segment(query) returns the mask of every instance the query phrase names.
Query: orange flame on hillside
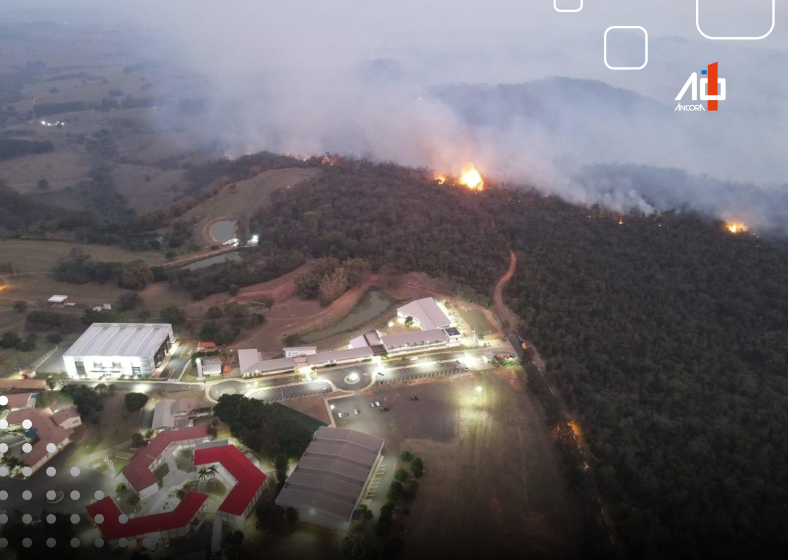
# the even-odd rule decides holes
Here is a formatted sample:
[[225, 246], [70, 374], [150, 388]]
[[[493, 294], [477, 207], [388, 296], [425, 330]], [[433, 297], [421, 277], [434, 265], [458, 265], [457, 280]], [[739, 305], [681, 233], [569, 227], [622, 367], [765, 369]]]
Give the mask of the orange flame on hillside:
[[446, 181], [446, 177], [443, 175], [436, 175], [434, 178], [434, 179], [439, 185], [443, 185]]
[[730, 232], [734, 234], [746, 232], [749, 230], [746, 225], [742, 223], [726, 223], [726, 229]]
[[484, 184], [482, 176], [472, 163], [469, 163], [464, 166], [459, 180], [460, 184], [464, 185], [473, 190], [483, 190]]

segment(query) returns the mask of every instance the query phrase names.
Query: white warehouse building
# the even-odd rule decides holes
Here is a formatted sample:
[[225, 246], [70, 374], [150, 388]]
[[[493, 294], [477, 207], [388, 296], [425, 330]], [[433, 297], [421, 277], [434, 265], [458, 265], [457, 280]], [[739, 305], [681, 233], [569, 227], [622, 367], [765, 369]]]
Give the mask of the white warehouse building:
[[172, 328], [170, 324], [112, 323], [94, 323], [64, 354], [65, 369], [70, 378], [78, 377], [97, 378], [103, 376], [111, 378], [126, 376], [150, 377], [161, 364], [168, 353], [174, 338]]

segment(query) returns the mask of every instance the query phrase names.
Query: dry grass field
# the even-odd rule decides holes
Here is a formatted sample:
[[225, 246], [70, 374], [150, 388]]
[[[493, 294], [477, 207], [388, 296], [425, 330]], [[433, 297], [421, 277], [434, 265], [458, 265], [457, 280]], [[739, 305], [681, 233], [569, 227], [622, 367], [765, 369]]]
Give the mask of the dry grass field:
[[225, 186], [219, 193], [185, 214], [184, 219], [196, 218], [198, 221], [195, 227], [195, 242], [204, 245], [210, 245], [215, 243], [208, 233], [209, 226], [214, 222], [220, 219], [232, 219], [244, 215], [251, 215], [267, 204], [271, 193], [280, 188], [292, 187], [317, 175], [321, 171], [316, 168], [305, 169], [294, 168], [272, 170], [264, 172], [250, 179], [235, 183], [235, 191], [231, 190], [229, 185]]
[[144, 251], [138, 252], [125, 250], [120, 247], [45, 240], [1, 240], [0, 245], [0, 262], [9, 262], [21, 267], [23, 262], [30, 274], [35, 273], [49, 272], [60, 259], [67, 258], [71, 250], [76, 248], [91, 256], [94, 261], [128, 262], [136, 260], [144, 260], [148, 265], [164, 264], [165, 258], [161, 253]]
[[[424, 460], [425, 475], [420, 479], [417, 497], [407, 505], [411, 515], [405, 516], [400, 509], [392, 532], [405, 540], [404, 558], [511, 558], [572, 559], [580, 557], [576, 531], [578, 526], [571, 499], [566, 490], [540, 409], [522, 386], [514, 370], [495, 370], [488, 372], [378, 387], [364, 397], [349, 397], [342, 410], [359, 407], [362, 414], [337, 421], [337, 427], [356, 429], [385, 439], [383, 481], [371, 502], [372, 511], [377, 513], [394, 469], [399, 466], [398, 455], [405, 448]], [[391, 410], [383, 414], [371, 411], [368, 404], [373, 398]], [[414, 394], [420, 401], [409, 400]]]

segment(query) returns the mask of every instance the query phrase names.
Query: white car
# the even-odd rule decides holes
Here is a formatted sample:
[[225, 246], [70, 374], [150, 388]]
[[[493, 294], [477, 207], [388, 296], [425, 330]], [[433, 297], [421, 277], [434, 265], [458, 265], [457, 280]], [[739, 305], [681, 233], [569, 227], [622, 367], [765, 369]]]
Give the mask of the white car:
[[354, 409], [354, 413], [355, 415], [359, 415], [360, 413], [359, 409]]

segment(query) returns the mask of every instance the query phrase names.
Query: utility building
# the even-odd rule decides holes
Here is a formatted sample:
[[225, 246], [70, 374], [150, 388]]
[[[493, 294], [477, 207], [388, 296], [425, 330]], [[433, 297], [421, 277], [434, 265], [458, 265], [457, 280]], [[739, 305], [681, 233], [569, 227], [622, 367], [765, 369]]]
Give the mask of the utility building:
[[438, 304], [434, 298], [423, 298], [412, 302], [402, 307], [398, 308], [397, 315], [400, 319], [412, 318], [414, 326], [417, 326], [423, 330], [428, 331], [445, 328], [451, 326], [451, 321]]
[[167, 355], [174, 340], [172, 328], [170, 324], [106, 323], [94, 323], [64, 354], [65, 369], [70, 377], [98, 378], [102, 376], [110, 378], [117, 378], [123, 375], [127, 377], [150, 377], [161, 364]]
[[299, 511], [301, 521], [335, 529], [348, 530], [353, 514], [363, 497], [381, 458], [384, 440], [355, 430], [320, 427], [295, 469], [276, 498], [276, 504], [284, 508], [293, 507]]

